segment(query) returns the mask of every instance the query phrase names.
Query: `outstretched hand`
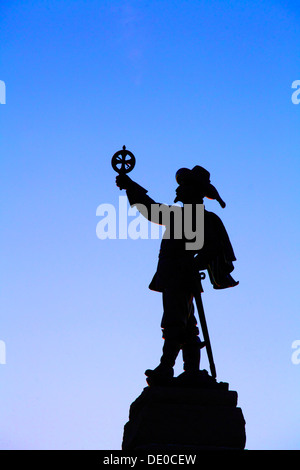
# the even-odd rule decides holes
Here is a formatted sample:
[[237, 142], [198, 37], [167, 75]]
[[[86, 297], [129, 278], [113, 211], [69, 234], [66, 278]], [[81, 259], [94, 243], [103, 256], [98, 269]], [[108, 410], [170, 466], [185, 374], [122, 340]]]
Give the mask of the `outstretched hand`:
[[121, 189], [128, 189], [129, 186], [132, 181], [130, 177], [129, 177], [125, 174], [119, 174], [116, 178], [116, 185]]

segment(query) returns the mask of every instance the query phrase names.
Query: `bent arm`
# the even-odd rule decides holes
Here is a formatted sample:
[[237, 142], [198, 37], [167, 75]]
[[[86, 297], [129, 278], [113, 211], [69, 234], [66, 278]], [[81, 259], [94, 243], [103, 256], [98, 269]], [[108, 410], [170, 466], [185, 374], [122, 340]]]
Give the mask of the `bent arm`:
[[135, 206], [141, 214], [151, 222], [156, 223], [162, 225], [162, 220], [161, 213], [154, 209], [163, 206], [162, 204], [155, 202], [152, 198], [147, 195], [147, 190], [142, 187], [133, 181], [127, 189], [126, 192], [129, 202], [131, 206]]
[[[164, 207], [170, 207], [156, 202], [146, 194], [148, 191], [137, 183], [132, 180], [126, 175], [126, 176], [117, 177], [116, 180], [118, 186], [122, 189], [126, 189], [126, 193], [128, 198], [129, 204], [132, 206], [136, 206], [139, 212], [147, 219], [151, 222], [163, 225], [162, 215]], [[154, 210], [158, 208], [158, 206], [160, 210]]]

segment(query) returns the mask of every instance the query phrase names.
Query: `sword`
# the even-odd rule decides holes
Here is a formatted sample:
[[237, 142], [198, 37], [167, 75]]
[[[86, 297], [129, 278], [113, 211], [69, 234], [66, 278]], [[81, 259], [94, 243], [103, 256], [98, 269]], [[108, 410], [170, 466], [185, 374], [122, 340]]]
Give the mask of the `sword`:
[[[202, 331], [205, 345], [209, 362], [211, 374], [215, 380], [217, 376], [213, 356], [209, 335], [205, 315], [201, 296], [201, 292], [198, 285], [198, 290], [196, 287], [194, 293], [194, 297], [196, 304]], [[201, 287], [201, 282], [205, 277], [205, 273], [201, 272], [200, 275], [200, 285]]]

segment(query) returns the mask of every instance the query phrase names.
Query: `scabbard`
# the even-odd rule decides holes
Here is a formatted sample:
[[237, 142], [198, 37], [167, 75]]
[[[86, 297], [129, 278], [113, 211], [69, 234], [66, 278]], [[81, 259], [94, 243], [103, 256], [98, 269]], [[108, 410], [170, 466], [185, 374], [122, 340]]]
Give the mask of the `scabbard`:
[[212, 350], [209, 336], [204, 310], [200, 291], [195, 291], [194, 296], [198, 312], [199, 318], [204, 340], [208, 358], [210, 367], [211, 374], [214, 379], [216, 379], [217, 373], [216, 375], [216, 370], [214, 362]]

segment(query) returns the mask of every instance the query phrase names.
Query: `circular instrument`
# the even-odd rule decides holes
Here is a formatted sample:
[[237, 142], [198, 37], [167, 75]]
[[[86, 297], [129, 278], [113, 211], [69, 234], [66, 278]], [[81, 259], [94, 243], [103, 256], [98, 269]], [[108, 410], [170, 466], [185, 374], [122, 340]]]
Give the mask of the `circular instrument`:
[[112, 167], [117, 173], [122, 174], [126, 174], [133, 170], [136, 161], [135, 157], [132, 152], [131, 152], [125, 148], [127, 147], [124, 145], [121, 150], [117, 151], [113, 156], [111, 162]]

